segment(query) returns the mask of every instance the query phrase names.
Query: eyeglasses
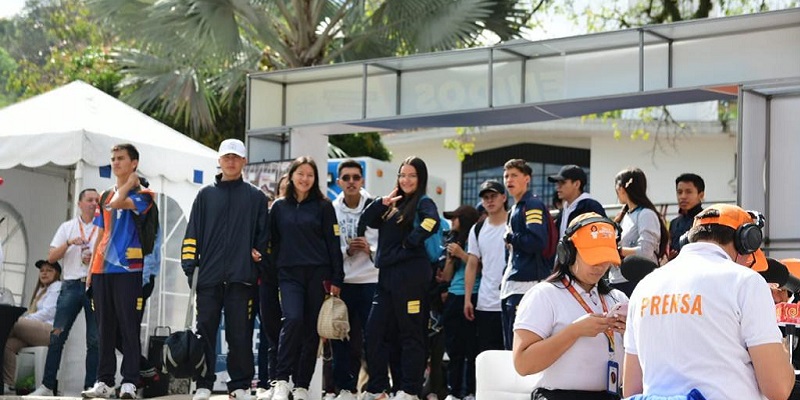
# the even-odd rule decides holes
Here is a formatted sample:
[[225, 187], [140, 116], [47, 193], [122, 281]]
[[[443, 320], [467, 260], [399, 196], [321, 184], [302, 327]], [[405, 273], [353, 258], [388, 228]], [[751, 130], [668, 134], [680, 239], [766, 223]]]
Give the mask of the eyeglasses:
[[407, 178], [411, 179], [415, 179], [419, 176], [416, 174], [398, 174], [398, 178], [401, 179]]
[[352, 180], [351, 179], [355, 182], [361, 181], [362, 177], [361, 175], [343, 175], [339, 178], [341, 179], [345, 182], [349, 182]]

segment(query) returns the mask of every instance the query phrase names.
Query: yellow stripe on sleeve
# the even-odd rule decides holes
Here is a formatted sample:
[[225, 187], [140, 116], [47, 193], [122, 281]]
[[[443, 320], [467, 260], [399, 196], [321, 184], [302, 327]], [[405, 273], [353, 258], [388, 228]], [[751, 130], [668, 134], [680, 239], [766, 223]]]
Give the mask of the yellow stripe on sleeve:
[[431, 232], [436, 224], [436, 220], [432, 218], [426, 218], [421, 222], [420, 226], [425, 230], [429, 232]]
[[191, 245], [196, 246], [196, 239], [192, 238], [187, 238], [183, 240], [183, 245]]
[[333, 227], [334, 235], [338, 237], [339, 235], [340, 237], [340, 228], [338, 224], [334, 224]]
[[185, 246], [182, 248], [182, 252], [185, 253], [192, 253], [192, 254], [196, 253], [196, 248], [194, 247], [189, 246]]
[[531, 210], [527, 210], [525, 214], [527, 215], [525, 216], [540, 216], [543, 214], [542, 210], [538, 209], [533, 209]]
[[526, 224], [543, 224], [543, 221], [541, 217], [538, 218], [534, 217], [530, 217], [526, 219]]
[[195, 255], [194, 254], [190, 254], [184, 253], [181, 258], [183, 260], [193, 260], [195, 259]]

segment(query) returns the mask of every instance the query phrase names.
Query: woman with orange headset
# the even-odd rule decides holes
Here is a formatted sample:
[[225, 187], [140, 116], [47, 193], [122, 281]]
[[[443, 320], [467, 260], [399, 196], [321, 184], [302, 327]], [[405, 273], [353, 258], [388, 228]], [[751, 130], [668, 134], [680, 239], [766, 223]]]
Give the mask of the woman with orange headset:
[[621, 291], [610, 288], [602, 278], [612, 265], [620, 265], [618, 246], [620, 229], [616, 223], [595, 213], [585, 213], [572, 220], [558, 246], [555, 273], [526, 292], [520, 303], [514, 327], [513, 356], [515, 369], [522, 375], [538, 374], [532, 400], [619, 400], [620, 367], [624, 354], [622, 343], [628, 298]]

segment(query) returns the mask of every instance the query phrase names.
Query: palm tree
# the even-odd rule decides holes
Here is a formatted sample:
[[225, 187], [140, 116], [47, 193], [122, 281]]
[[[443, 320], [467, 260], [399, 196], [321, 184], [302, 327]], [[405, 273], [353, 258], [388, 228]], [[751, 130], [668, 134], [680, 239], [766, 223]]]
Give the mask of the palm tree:
[[159, 0], [90, 0], [90, 4], [98, 16], [113, 27], [124, 43], [135, 43], [130, 47], [115, 49], [115, 57], [126, 75], [122, 85], [124, 99], [135, 107], [171, 116], [175, 122], [188, 127], [192, 136], [214, 131], [216, 117], [234, 101], [241, 102], [245, 73], [252, 71], [302, 67], [371, 58], [472, 46], [490, 34], [503, 41], [516, 37], [535, 11], [548, 0], [541, 0], [530, 10], [522, 8], [531, 0]]

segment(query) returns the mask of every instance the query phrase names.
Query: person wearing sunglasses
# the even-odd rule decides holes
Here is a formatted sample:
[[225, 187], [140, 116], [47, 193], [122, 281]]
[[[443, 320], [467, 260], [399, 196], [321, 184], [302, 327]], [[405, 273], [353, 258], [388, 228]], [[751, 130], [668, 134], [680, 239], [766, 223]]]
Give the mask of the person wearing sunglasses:
[[338, 395], [336, 400], [355, 400], [361, 361], [364, 354], [364, 329], [378, 282], [378, 272], [374, 264], [374, 253], [377, 249], [378, 231], [370, 227], [363, 231], [358, 232], [358, 222], [365, 209], [372, 201], [370, 194], [363, 188], [364, 180], [362, 165], [357, 161], [349, 159], [339, 163], [337, 184], [342, 189], [333, 203], [340, 229], [340, 246], [343, 258], [344, 279], [340, 294], [342, 300], [346, 303], [349, 313], [350, 335], [349, 340], [332, 340], [333, 370], [333, 378]]

